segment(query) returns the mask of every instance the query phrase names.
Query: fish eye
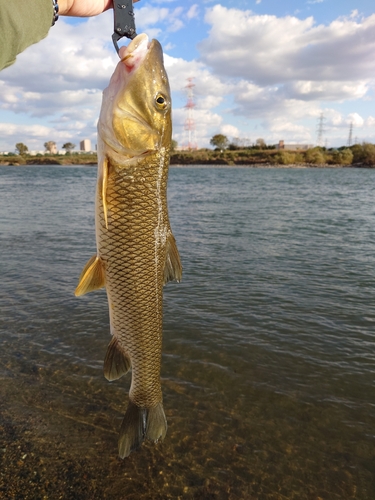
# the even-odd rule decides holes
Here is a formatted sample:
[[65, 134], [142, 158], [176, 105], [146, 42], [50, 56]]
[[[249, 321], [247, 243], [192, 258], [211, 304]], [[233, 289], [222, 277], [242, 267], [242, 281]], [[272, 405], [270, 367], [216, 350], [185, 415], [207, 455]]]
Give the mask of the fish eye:
[[165, 110], [167, 108], [168, 104], [168, 102], [166, 98], [161, 94], [157, 94], [155, 101], [156, 107], [161, 110]]

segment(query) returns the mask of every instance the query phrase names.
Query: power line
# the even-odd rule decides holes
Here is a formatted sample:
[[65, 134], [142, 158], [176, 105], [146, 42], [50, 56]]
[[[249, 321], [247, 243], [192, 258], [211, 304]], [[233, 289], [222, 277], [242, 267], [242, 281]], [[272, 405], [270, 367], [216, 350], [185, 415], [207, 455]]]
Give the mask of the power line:
[[193, 115], [193, 113], [195, 107], [193, 87], [194, 89], [195, 85], [193, 82], [194, 77], [187, 78], [188, 83], [185, 87], [187, 90], [187, 102], [185, 106], [187, 113], [187, 117], [185, 121], [184, 127], [187, 132], [188, 139], [186, 147], [183, 149], [193, 150], [197, 149], [197, 145], [195, 131], [195, 121]]
[[317, 145], [322, 147], [323, 145], [323, 135], [326, 131], [326, 129], [324, 127], [325, 122], [325, 118], [323, 112], [321, 112], [319, 118], [318, 117], [317, 130]]
[[350, 125], [349, 130], [349, 134], [347, 144], [348, 147], [349, 145], [349, 148], [352, 144], [352, 140], [353, 126], [353, 122], [351, 122]]

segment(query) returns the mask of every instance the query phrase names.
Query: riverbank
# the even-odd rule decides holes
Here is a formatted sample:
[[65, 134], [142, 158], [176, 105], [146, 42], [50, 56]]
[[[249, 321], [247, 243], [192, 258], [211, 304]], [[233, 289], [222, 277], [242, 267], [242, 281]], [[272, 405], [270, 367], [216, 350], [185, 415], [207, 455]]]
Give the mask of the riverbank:
[[[170, 164], [183, 166], [200, 165], [244, 166], [257, 167], [294, 167], [298, 168], [309, 167], [338, 167], [371, 168], [375, 167], [375, 146], [369, 145], [358, 145], [340, 150], [326, 150], [322, 148], [315, 148], [305, 151], [262, 150], [258, 149], [232, 150], [221, 151], [217, 150], [202, 149], [194, 151], [178, 151], [171, 154]], [[84, 165], [91, 166], [97, 164], [97, 154], [79, 154], [38, 156], [22, 155], [9, 155], [0, 157], [0, 165], [12, 166], [29, 165]]]
[[0, 166], [13, 166], [36, 165], [97, 165], [97, 154], [77, 154], [75, 155], [46, 155], [42, 156], [18, 155], [9, 155], [0, 157]]

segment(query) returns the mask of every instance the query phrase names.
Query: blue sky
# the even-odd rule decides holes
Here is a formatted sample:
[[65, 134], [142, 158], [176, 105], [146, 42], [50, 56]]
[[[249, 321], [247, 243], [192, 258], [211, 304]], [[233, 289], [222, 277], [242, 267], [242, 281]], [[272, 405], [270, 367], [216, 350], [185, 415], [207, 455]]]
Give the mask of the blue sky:
[[[198, 3], [193, 0], [148, 1], [142, 0], [135, 4], [137, 31], [159, 39], [164, 49], [166, 66], [172, 88], [174, 137], [182, 147], [188, 140], [184, 127], [187, 77], [194, 77], [196, 141], [200, 147], [208, 147], [211, 136], [222, 132], [231, 140], [251, 144], [261, 137], [270, 145], [282, 140], [291, 143], [317, 144], [316, 128], [322, 112], [324, 119], [323, 143], [331, 148], [347, 144], [350, 124], [353, 124], [353, 140], [375, 142], [374, 84], [375, 80], [375, 5], [373, 1], [325, 0], [251, 0], [202, 1]], [[108, 12], [96, 18], [88, 19], [60, 18], [45, 40], [31, 47], [18, 57], [16, 64], [0, 73], [0, 151], [13, 151], [16, 142], [23, 142], [31, 149], [40, 151], [47, 140], [55, 140], [59, 148], [68, 140], [76, 144], [86, 137], [96, 144], [96, 125], [99, 114], [102, 91], [107, 85], [118, 59], [111, 42], [113, 27], [113, 12]]]

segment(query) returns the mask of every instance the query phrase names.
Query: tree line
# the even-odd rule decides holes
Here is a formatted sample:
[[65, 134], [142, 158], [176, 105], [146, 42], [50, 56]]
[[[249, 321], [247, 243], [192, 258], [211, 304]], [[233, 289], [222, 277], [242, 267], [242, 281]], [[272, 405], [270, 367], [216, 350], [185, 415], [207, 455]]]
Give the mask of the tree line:
[[[234, 138], [231, 143], [224, 134], [216, 134], [211, 138], [210, 143], [215, 149], [215, 151], [226, 156], [231, 155], [227, 160], [232, 161], [245, 161], [250, 158], [251, 151], [263, 153], [263, 160], [275, 164], [287, 165], [288, 164], [339, 164], [343, 165], [360, 164], [372, 166], [375, 165], [375, 145], [370, 143], [355, 144], [354, 146], [335, 148], [315, 147], [304, 151], [282, 150], [276, 150], [276, 146], [272, 146], [266, 145], [265, 141], [260, 138], [255, 141], [255, 144], [251, 145], [249, 140], [244, 139]], [[19, 155], [27, 155], [29, 150], [25, 144], [21, 143], [16, 143], [16, 150]], [[44, 142], [45, 150], [52, 154], [56, 151], [56, 142], [52, 141]], [[62, 147], [68, 155], [73, 151], [76, 145], [70, 142], [66, 142]], [[178, 147], [177, 141], [173, 140], [171, 149], [172, 155]]]
[[[305, 151], [279, 150], [270, 156], [271, 163], [288, 165], [287, 164], [309, 163], [314, 164], [336, 164], [347, 165], [354, 164], [375, 165], [375, 145], [371, 143], [365, 143], [335, 148], [318, 147], [311, 148]], [[223, 153], [224, 150], [234, 151], [245, 150], [276, 150], [276, 145], [267, 146], [264, 140], [260, 138], [255, 141], [255, 144], [243, 146], [235, 138], [231, 143], [226, 136], [222, 134], [216, 134], [210, 139], [210, 144]]]
[[[24, 155], [28, 154], [29, 150], [28, 146], [23, 143], [20, 142], [15, 145], [16, 152], [20, 155]], [[45, 150], [52, 154], [56, 149], [56, 142], [52, 141], [49, 141], [44, 143]], [[77, 146], [69, 141], [62, 146], [62, 149], [65, 149], [66, 153], [69, 153]]]
[[252, 146], [250, 139], [234, 137], [231, 143], [226, 135], [220, 134], [216, 134], [211, 138], [210, 143], [211, 145], [220, 150], [229, 149], [229, 150], [250, 149], [276, 149], [276, 146], [267, 146], [263, 138], [258, 138]]

